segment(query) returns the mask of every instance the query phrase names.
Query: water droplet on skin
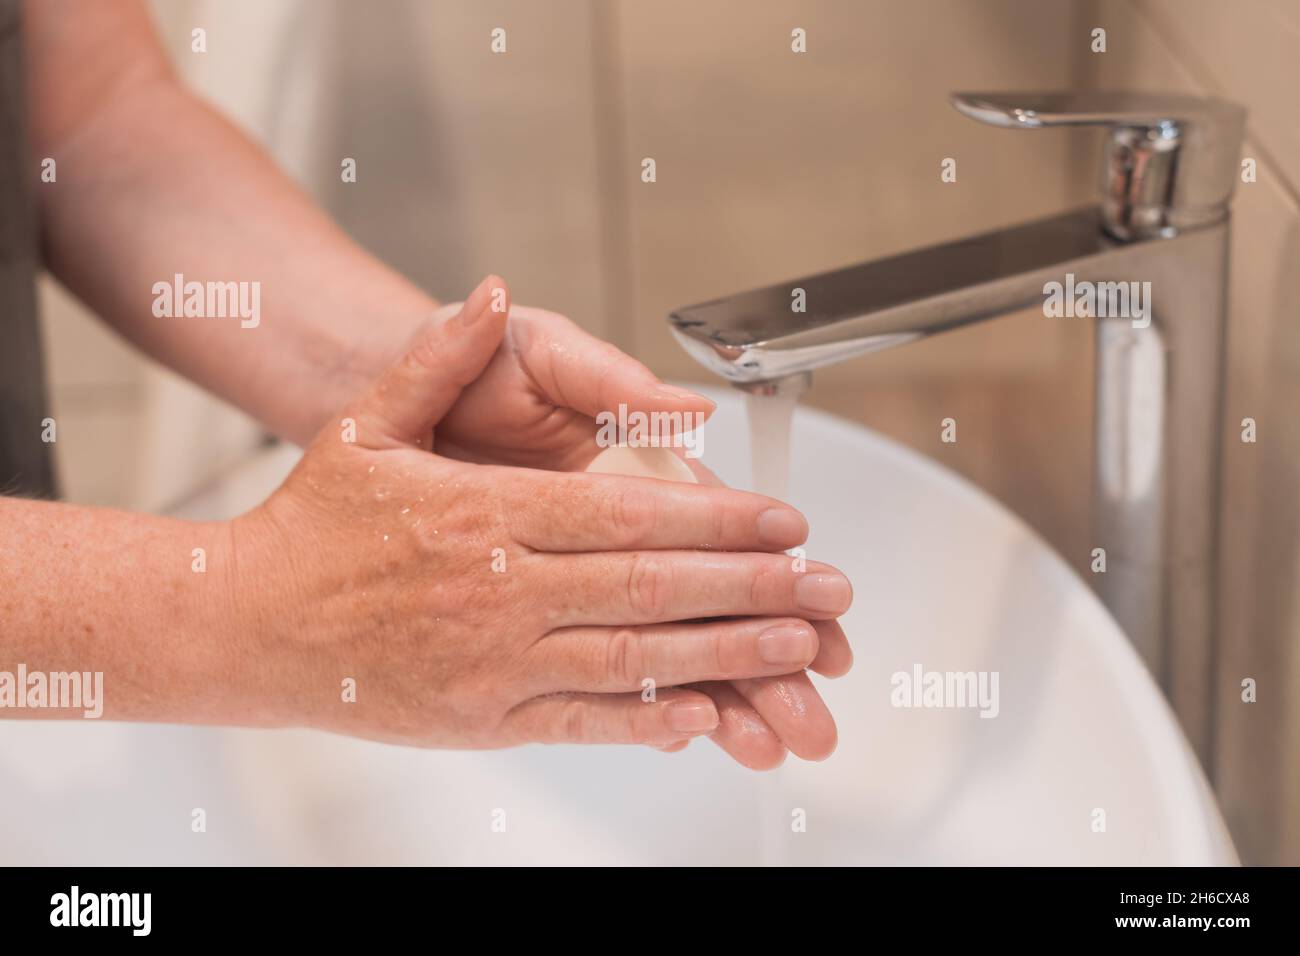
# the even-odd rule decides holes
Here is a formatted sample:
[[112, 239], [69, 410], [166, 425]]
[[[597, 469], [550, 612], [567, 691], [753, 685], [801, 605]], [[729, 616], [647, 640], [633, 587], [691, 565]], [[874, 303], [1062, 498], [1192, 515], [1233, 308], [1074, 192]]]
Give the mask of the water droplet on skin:
[[753, 715], [732, 709], [720, 712], [720, 720], [726, 723], [731, 730], [735, 733], [751, 736], [763, 735], [767, 732], [767, 728], [763, 721], [756, 719]]
[[802, 694], [795, 686], [785, 681], [774, 681], [772, 684], [774, 692], [794, 716], [801, 718], [807, 714], [807, 706]]
[[372, 465], [371, 465], [368, 470], [368, 474], [372, 474], [375, 470], [376, 466]]
[[409, 513], [411, 509], [409, 508], [411, 507], [406, 507], [402, 509], [400, 513], [404, 515]]

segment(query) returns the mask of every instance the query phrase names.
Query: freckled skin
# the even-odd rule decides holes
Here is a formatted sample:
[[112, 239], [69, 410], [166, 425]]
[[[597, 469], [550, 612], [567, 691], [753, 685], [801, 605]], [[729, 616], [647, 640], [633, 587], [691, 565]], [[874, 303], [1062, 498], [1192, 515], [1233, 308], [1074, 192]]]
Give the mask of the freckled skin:
[[[103, 670], [106, 718], [313, 727], [391, 742], [430, 747], [491, 748], [530, 742], [633, 743], [674, 751], [691, 738], [708, 734], [747, 767], [779, 765], [788, 745], [800, 756], [824, 757], [833, 743], [833, 722], [802, 671], [819, 657], [819, 632], [848, 606], [815, 612], [798, 606], [800, 577], [777, 549], [798, 545], [806, 523], [786, 520], [790, 540], [767, 540], [760, 518], [787, 507], [764, 496], [703, 485], [467, 463], [438, 455], [438, 424], [461, 390], [438, 366], [408, 355], [345, 414], [357, 420], [357, 442], [347, 442], [327, 423], [286, 482], [267, 502], [233, 521], [200, 524], [35, 502], [0, 501], [0, 579], [13, 582], [0, 651], [39, 667]], [[492, 320], [481, 317], [471, 333], [454, 320], [427, 330], [458, 375], [495, 355]], [[780, 634], [786, 659], [764, 660], [762, 637]], [[206, 572], [191, 571], [191, 552], [198, 546], [206, 553]], [[639, 694], [647, 677], [658, 687], [652, 702]], [[94, 642], [80, 636], [93, 607]], [[834, 569], [808, 562], [815, 575], [834, 576]], [[503, 574], [494, 569], [493, 554], [504, 555]], [[24, 542], [49, 540], [44, 552]]]
[[[111, 670], [106, 711], [110, 718], [270, 725], [332, 721], [353, 732], [440, 741], [423, 702], [460, 673], [456, 661], [406, 656], [463, 644], [464, 659], [512, 662], [518, 621], [542, 611], [547, 635], [535, 640], [535, 660], [485, 680], [487, 696], [542, 675], [543, 699], [554, 676], [580, 674], [603, 695], [599, 707], [571, 694], [563, 712], [516, 704], [519, 739], [571, 739], [573, 732], [652, 739], [651, 730], [604, 699], [618, 697], [592, 665], [678, 667], [691, 646], [721, 641], [750, 653], [761, 624], [775, 614], [815, 628], [813, 669], [831, 676], [847, 671], [852, 655], [835, 619], [801, 615], [781, 602], [777, 575], [765, 607], [734, 605], [728, 624], [678, 625], [640, 634], [646, 646], [566, 624], [638, 577], [601, 541], [587, 543], [588, 558], [567, 561], [542, 545], [573, 549], [578, 531], [618, 528], [619, 512], [565, 479], [512, 486], [497, 474], [429, 473], [425, 459], [387, 457], [309, 468], [269, 506], [233, 523], [192, 523], [47, 503], [0, 500], [0, 587], [16, 595], [0, 621], [0, 656]], [[342, 416], [405, 351], [414, 333], [460, 315], [460, 305], [444, 307], [353, 243], [237, 129], [177, 81], [140, 0], [100, 3], [30, 0], [24, 9], [29, 130], [33, 156], [58, 156], [59, 184], [37, 190], [45, 265], [111, 326], [150, 356], [251, 414], [274, 433], [301, 444], [341, 444]], [[625, 402], [634, 410], [708, 414], [708, 400], [664, 386], [648, 369], [554, 313], [508, 305], [509, 326], [475, 366], [450, 341], [420, 340], [415, 364], [443, 368], [460, 391], [441, 417], [401, 444], [444, 462], [564, 472], [580, 470], [594, 457], [594, 415]], [[811, 705], [802, 721], [782, 722], [782, 700], [703, 679], [742, 674], [678, 674], [694, 690], [665, 690], [730, 716], [711, 737], [746, 766], [770, 766], [788, 743], [799, 753], [831, 718]], [[181, 260], [218, 277], [264, 279], [266, 313], [255, 331], [220, 322], [158, 321], [150, 310], [149, 289]], [[669, 624], [717, 610], [689, 593], [689, 553], [663, 565], [684, 569], [667, 588], [643, 572], [632, 599], [661, 604]], [[358, 715], [337, 716], [340, 676], [326, 671], [348, 663], [364, 666], [393, 697], [386, 712], [359, 687]], [[714, 540], [707, 522], [670, 546], [746, 554], [749, 565], [798, 541]], [[465, 569], [485, 562], [503, 529], [516, 535], [506, 542], [512, 605], [500, 579], [469, 580]], [[399, 416], [406, 382], [385, 377], [373, 394]], [[500, 599], [498, 614], [460, 630], [460, 611]], [[383, 480], [382, 499], [350, 497], [372, 473]], [[208, 573], [191, 573], [189, 553], [197, 545], [207, 550]], [[461, 512], [487, 507], [489, 520], [457, 525]], [[230, 209], [259, 209], [256, 230]], [[767, 728], [767, 733], [730, 734], [731, 725]], [[424, 684], [400, 679], [403, 670], [428, 676]], [[714, 514], [747, 507], [731, 497]], [[314, 526], [286, 522], [296, 514], [311, 515]], [[388, 581], [403, 581], [407, 591], [391, 595]]]
[[[408, 357], [350, 415], [358, 421], [358, 442], [345, 443], [327, 426], [278, 492], [236, 523], [237, 558], [240, 628], [257, 634], [263, 668], [322, 688], [337, 687], [342, 675], [356, 680], [357, 701], [341, 707], [332, 694], [290, 699], [272, 720], [297, 721], [349, 734], [421, 746], [487, 748], [538, 740], [627, 741], [673, 750], [686, 738], [708, 732], [757, 767], [779, 764], [785, 747], [743, 694], [723, 683], [800, 670], [817, 656], [816, 631], [792, 614], [795, 578], [784, 555], [744, 552], [771, 500], [741, 492], [674, 483], [472, 464], [441, 456], [442, 431], [411, 410], [449, 405], [447, 390], [421, 383], [437, 373]], [[806, 635], [804, 658], [783, 666], [758, 659], [758, 636], [775, 621]], [[651, 534], [693, 543], [703, 530], [741, 536], [734, 541], [709, 538], [715, 552], [622, 550], [618, 540]], [[474, 339], [453, 319], [431, 329], [444, 353]], [[647, 674], [666, 675], [654, 702], [644, 702], [636, 691]], [[805, 719], [819, 700], [809, 686], [805, 695], [791, 690], [777, 703], [797, 702]], [[668, 718], [680, 704], [698, 709], [699, 725], [685, 729]], [[758, 595], [766, 616], [743, 617], [754, 608], [756, 574], [772, 579], [772, 592]], [[645, 523], [627, 504], [650, 501], [653, 524]], [[673, 673], [708, 679], [689, 689], [673, 686]], [[504, 554], [505, 574], [493, 570], [493, 553]], [[292, 567], [288, 585], [276, 569]]]

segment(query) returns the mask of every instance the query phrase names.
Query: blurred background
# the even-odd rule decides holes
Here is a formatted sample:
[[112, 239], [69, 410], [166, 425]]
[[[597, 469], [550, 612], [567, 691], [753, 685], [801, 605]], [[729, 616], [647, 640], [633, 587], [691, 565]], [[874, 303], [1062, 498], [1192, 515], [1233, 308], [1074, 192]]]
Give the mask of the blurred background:
[[[1300, 612], [1300, 515], [1300, 325], [1288, 278], [1300, 275], [1300, 130], [1291, 96], [1299, 81], [1300, 4], [1283, 0], [798, 0], [515, 0], [152, 0], [160, 32], [184, 78], [246, 129], [362, 243], [440, 298], [459, 299], [489, 270], [508, 278], [515, 300], [561, 311], [668, 377], [700, 380], [704, 374], [672, 343], [663, 318], [674, 307], [1090, 204], [1096, 197], [1100, 142], [1087, 130], [1018, 134], [973, 124], [946, 105], [952, 90], [1141, 89], [1221, 96], [1250, 110], [1244, 155], [1258, 160], [1258, 182], [1238, 186], [1235, 208], [1226, 408], [1221, 623], [1228, 636], [1219, 671], [1214, 783], [1244, 862], [1300, 864]], [[807, 402], [863, 423], [945, 462], [1018, 512], [1088, 578], [1092, 327], [1025, 314], [819, 371]], [[148, 510], [173, 509], [214, 483], [267, 439], [253, 422], [128, 350], [49, 279], [41, 292], [65, 495], [73, 501]], [[961, 442], [941, 444], [939, 420], [958, 418]], [[1257, 445], [1237, 440], [1245, 416], [1260, 423]], [[489, 52], [492, 28], [507, 29], [507, 54]], [[1258, 680], [1258, 703], [1240, 702], [1242, 678]], [[357, 159], [357, 183], [339, 181], [342, 158]], [[789, 34], [804, 28], [809, 52], [792, 55]], [[190, 52], [192, 28], [207, 30], [207, 53]], [[656, 159], [657, 183], [640, 182], [642, 158]], [[940, 182], [942, 159], [957, 159], [957, 182]], [[1092, 52], [1092, 29], [1106, 29], [1106, 52]]]

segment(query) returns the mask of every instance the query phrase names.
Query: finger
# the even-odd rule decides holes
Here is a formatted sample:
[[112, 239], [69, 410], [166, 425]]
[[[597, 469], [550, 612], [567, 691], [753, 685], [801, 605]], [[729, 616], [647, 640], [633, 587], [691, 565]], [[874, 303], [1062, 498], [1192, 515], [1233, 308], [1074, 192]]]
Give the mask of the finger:
[[576, 554], [549, 554], [539, 556], [553, 585], [548, 620], [553, 628], [581, 625], [633, 625], [716, 617], [789, 616], [811, 621], [839, 618], [850, 606], [853, 594], [848, 580], [833, 567], [809, 561], [805, 572], [795, 572], [785, 555], [714, 553], [699, 551], [640, 551]]
[[713, 732], [718, 726], [718, 712], [708, 695], [693, 690], [671, 689], [657, 694], [654, 701], [644, 701], [640, 694], [565, 694], [534, 698], [514, 708], [506, 718], [505, 731], [508, 738], [518, 742], [603, 744], [611, 743], [665, 745]]
[[[716, 406], [710, 399], [689, 390], [667, 385], [640, 363], [613, 346], [590, 335], [562, 315], [543, 310], [521, 307], [515, 313], [516, 323], [513, 338], [525, 366], [543, 395], [555, 405], [572, 409], [592, 419], [603, 412], [616, 412], [621, 403], [628, 411], [698, 413], [707, 419]], [[693, 425], [692, 421], [667, 418], [666, 423]]]
[[785, 747], [802, 759], [814, 761], [824, 760], [832, 754], [837, 744], [837, 729], [831, 713], [806, 674], [802, 672], [785, 676], [733, 681], [731, 685], [762, 717], [776, 733]]
[[851, 669], [853, 662], [853, 652], [841, 625], [836, 620], [813, 621], [819, 640], [819, 651], [809, 668], [817, 673], [830, 678], [837, 678], [843, 676]]
[[[807, 522], [797, 510], [770, 497], [726, 488], [707, 488], [692, 484], [604, 474], [563, 474], [520, 471], [520, 503], [511, 522], [517, 540], [535, 550], [560, 552], [682, 548], [732, 551], [781, 550], [797, 546], [807, 538]], [[543, 497], [557, 506], [546, 509], [525, 506]]]
[[[836, 620], [813, 621], [819, 637], [819, 650], [817, 658], [810, 664], [810, 669], [825, 677], [838, 678], [848, 673], [853, 663], [853, 652], [844, 631]], [[689, 459], [682, 456], [700, 484], [711, 486], [723, 486], [722, 481], [697, 459]]]
[[440, 322], [430, 322], [417, 333], [406, 353], [381, 376], [351, 416], [356, 419], [358, 443], [378, 449], [402, 444], [431, 449], [432, 430], [454, 404], [463, 389], [481, 374], [502, 341], [509, 310], [508, 292], [502, 279], [490, 275], [474, 290], [455, 315]]
[[[698, 484], [707, 487], [723, 488], [728, 487], [714, 472], [702, 463], [698, 457], [693, 458], [685, 454], [683, 450], [675, 448], [671, 450], [684, 462], [692, 473]], [[803, 540], [793, 545], [788, 545], [781, 547], [770, 547], [765, 550], [786, 550], [804, 543], [807, 537], [806, 532]]]
[[690, 740], [682, 740], [671, 744], [663, 745], [649, 745], [665, 753], [675, 753], [686, 749], [689, 744]]
[[564, 690], [609, 693], [643, 690], [646, 686], [666, 687], [695, 682], [787, 674], [804, 669], [817, 655], [817, 632], [805, 621], [788, 618], [748, 618], [684, 624], [659, 624], [627, 628], [591, 627], [567, 628], [552, 632], [531, 647], [529, 672], [536, 685], [531, 693], [542, 694]]
[[787, 751], [777, 734], [755, 709], [727, 681], [692, 685], [696, 689], [706, 692], [713, 700], [719, 715], [719, 726], [709, 738], [744, 767], [762, 771], [775, 769], [784, 762]]

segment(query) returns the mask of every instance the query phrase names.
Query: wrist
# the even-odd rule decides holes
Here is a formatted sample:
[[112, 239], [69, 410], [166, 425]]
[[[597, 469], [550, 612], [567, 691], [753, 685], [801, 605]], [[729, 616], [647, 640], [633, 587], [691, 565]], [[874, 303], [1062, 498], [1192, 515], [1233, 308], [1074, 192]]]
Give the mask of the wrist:
[[216, 664], [229, 678], [226, 689], [240, 725], [270, 727], [327, 726], [327, 715], [339, 701], [339, 680], [331, 651], [332, 622], [316, 613], [333, 595], [323, 596], [312, 584], [320, 579], [320, 569], [314, 566], [323, 550], [313, 546], [311, 529], [328, 519], [300, 501], [279, 493], [253, 510], [224, 524], [221, 530], [221, 578], [213, 592], [217, 602], [210, 615], [219, 641], [230, 657]]
[[267, 563], [268, 555], [286, 552], [269, 539], [262, 506], [238, 518], [203, 526], [212, 547], [208, 554], [202, 641], [208, 651], [205, 665], [212, 682], [213, 706], [220, 709], [219, 722], [243, 726], [275, 727], [301, 724], [291, 711], [293, 695], [285, 693], [286, 674], [290, 672], [280, 648], [276, 610], [293, 607], [285, 595], [274, 593], [286, 576]]

